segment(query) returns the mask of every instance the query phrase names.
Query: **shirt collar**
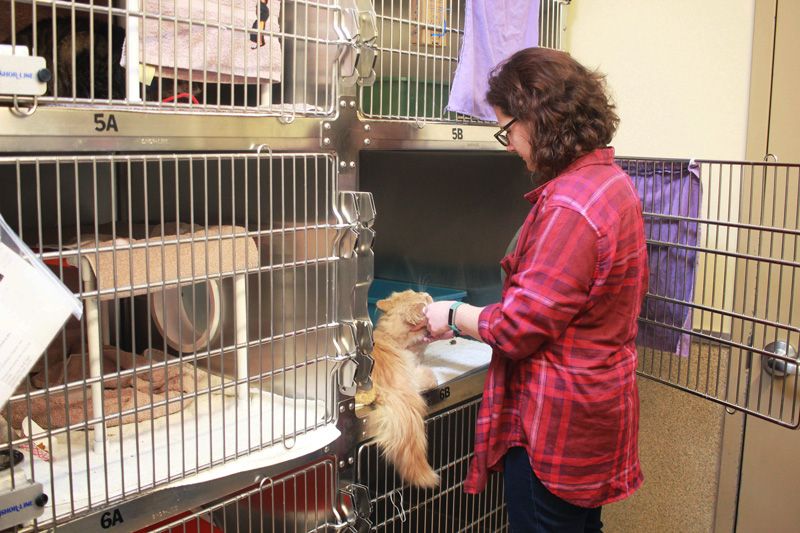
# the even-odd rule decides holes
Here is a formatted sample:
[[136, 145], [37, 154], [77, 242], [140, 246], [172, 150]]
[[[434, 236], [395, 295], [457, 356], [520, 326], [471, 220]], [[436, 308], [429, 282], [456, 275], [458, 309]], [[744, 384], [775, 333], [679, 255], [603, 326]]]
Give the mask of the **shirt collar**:
[[535, 204], [538, 199], [544, 191], [546, 187], [554, 181], [567, 174], [578, 170], [584, 167], [592, 165], [608, 165], [613, 164], [615, 152], [613, 147], [607, 147], [603, 148], [599, 148], [578, 158], [569, 165], [557, 176], [524, 195], [525, 199], [529, 201], [531, 204]]

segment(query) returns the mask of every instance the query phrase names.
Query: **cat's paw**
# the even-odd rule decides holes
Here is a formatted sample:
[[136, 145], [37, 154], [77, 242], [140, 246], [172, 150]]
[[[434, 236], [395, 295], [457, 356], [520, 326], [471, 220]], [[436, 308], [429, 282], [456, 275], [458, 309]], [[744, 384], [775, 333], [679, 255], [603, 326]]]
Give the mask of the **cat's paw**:
[[420, 365], [415, 368], [416, 377], [420, 390], [425, 391], [434, 388], [438, 386], [438, 381], [433, 371], [430, 367]]

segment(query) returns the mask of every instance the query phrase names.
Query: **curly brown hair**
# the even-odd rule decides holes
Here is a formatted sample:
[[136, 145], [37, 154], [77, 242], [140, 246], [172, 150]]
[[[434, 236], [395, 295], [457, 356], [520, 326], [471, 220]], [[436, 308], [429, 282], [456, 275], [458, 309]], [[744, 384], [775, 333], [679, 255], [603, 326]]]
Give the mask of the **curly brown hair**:
[[517, 52], [494, 69], [490, 77], [487, 99], [490, 104], [499, 108], [503, 113], [519, 120], [529, 127], [532, 164], [545, 180], [552, 179], [582, 155], [609, 144], [619, 123], [614, 104], [610, 102], [605, 91], [605, 77], [584, 67], [565, 52], [541, 48], [529, 48]]

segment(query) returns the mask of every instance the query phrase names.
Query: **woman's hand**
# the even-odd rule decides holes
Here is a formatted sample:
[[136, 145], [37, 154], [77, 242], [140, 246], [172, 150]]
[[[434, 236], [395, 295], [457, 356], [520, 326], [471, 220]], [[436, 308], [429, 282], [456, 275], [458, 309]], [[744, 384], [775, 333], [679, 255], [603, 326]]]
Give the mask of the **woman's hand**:
[[450, 338], [454, 335], [448, 324], [448, 317], [450, 306], [455, 302], [451, 301], [437, 301], [426, 306], [424, 313], [427, 319], [427, 326], [428, 334], [426, 339], [430, 341]]

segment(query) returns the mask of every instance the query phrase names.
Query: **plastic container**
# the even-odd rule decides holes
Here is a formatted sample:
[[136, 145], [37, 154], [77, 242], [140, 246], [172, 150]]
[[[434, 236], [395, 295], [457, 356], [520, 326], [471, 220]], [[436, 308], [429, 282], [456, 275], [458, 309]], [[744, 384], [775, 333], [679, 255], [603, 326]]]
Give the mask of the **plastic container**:
[[395, 292], [400, 292], [409, 289], [422, 292], [426, 292], [432, 297], [434, 301], [449, 300], [456, 300], [460, 301], [467, 296], [467, 292], [461, 289], [427, 285], [389, 280], [379, 279], [375, 279], [372, 283], [368, 292], [368, 310], [371, 321], [375, 324], [380, 313], [376, 306], [378, 301], [389, 296]]

